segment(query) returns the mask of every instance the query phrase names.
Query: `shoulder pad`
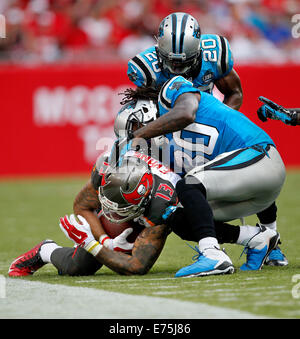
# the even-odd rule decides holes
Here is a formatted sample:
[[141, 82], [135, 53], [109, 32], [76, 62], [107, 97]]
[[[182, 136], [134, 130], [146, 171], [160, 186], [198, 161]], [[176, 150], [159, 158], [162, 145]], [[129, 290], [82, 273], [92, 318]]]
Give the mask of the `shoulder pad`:
[[225, 76], [232, 70], [233, 66], [233, 58], [230, 46], [228, 41], [225, 37], [213, 34], [205, 34], [201, 36], [201, 47], [203, 55], [203, 60], [207, 62], [217, 63], [217, 77], [220, 78]]
[[172, 108], [172, 106], [175, 100], [178, 96], [178, 95], [182, 94], [183, 89], [189, 89], [189, 90], [193, 88], [193, 83], [181, 76], [176, 76], [165, 83], [162, 87], [159, 94], [159, 101], [164, 108], [168, 109]]
[[161, 71], [157, 67], [158, 62], [155, 48], [154, 46], [142, 52], [136, 55], [136, 56], [129, 60], [127, 74], [130, 80], [140, 87], [142, 86], [149, 87], [153, 86], [157, 79], [157, 73]]

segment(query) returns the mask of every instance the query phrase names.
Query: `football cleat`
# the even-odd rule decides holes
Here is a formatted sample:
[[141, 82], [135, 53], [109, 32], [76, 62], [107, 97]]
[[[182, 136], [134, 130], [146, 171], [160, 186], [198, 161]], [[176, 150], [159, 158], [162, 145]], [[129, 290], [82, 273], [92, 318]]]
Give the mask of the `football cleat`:
[[194, 249], [198, 254], [192, 258], [195, 262], [188, 266], [181, 268], [175, 275], [175, 277], [193, 277], [213, 275], [224, 274], [230, 274], [234, 272], [234, 267], [230, 259], [225, 252], [215, 247], [213, 248], [207, 248], [202, 253], [196, 245]]
[[288, 265], [288, 261], [285, 255], [284, 255], [279, 247], [280, 246], [276, 246], [270, 253], [266, 259], [265, 264], [265, 265], [274, 266], [286, 266]]
[[265, 262], [266, 258], [270, 253], [277, 245], [280, 239], [279, 233], [269, 228], [263, 226], [259, 226], [261, 230], [254, 236], [250, 239], [247, 245], [244, 249], [242, 253], [247, 252], [247, 257], [246, 262], [239, 268], [244, 271], [249, 270], [260, 270]]
[[47, 239], [41, 242], [33, 248], [15, 259], [11, 264], [8, 271], [8, 275], [11, 277], [18, 277], [31, 275], [43, 266], [46, 264], [41, 260], [40, 252], [41, 246], [47, 243], [56, 243], [52, 240]]

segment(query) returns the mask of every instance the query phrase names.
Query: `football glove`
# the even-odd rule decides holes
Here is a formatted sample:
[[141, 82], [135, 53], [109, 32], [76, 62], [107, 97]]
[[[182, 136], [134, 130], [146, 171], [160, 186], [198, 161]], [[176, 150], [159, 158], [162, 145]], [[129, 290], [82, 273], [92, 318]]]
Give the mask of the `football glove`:
[[134, 228], [127, 228], [119, 235], [116, 238], [112, 239], [107, 235], [106, 234], [101, 236], [99, 240], [102, 245], [110, 249], [110, 250], [127, 253], [131, 252], [132, 249], [134, 245], [133, 243], [129, 243], [126, 239], [132, 232]]
[[66, 236], [68, 238], [75, 243], [75, 245], [82, 247], [95, 256], [98, 254], [102, 247], [102, 246], [99, 242], [95, 240], [94, 236], [92, 234], [90, 226], [86, 220], [86, 219], [79, 215], [77, 216], [79, 223], [76, 219], [75, 215], [73, 213], [70, 217], [66, 216], [60, 219], [59, 225], [61, 229]]
[[297, 114], [296, 112], [292, 112], [284, 107], [277, 104], [268, 99], [261, 96], [258, 99], [264, 103], [257, 111], [258, 116], [261, 121], [266, 122], [268, 119], [279, 120], [285, 123], [285, 124], [295, 126], [297, 123]]

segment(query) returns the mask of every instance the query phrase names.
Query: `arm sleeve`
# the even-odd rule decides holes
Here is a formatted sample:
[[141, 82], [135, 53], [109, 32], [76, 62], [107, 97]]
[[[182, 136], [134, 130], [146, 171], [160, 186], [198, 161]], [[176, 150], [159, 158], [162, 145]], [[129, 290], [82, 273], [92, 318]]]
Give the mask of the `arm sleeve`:
[[218, 36], [218, 62], [217, 60], [218, 66], [218, 78], [220, 78], [224, 77], [230, 73], [233, 68], [234, 61], [233, 58], [232, 52], [228, 41], [225, 37], [221, 36]]
[[160, 111], [165, 113], [164, 110], [170, 110], [174, 105], [176, 100], [180, 95], [184, 93], [191, 92], [200, 93], [200, 90], [194, 87], [193, 88], [193, 83], [181, 76], [176, 76], [170, 80], [165, 83], [161, 90], [159, 94], [159, 104], [163, 109]]

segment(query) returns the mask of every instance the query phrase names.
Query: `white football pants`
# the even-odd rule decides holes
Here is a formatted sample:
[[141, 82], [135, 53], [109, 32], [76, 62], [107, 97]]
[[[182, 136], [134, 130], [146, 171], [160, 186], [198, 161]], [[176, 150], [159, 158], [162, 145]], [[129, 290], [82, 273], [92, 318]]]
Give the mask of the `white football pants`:
[[255, 146], [221, 154], [213, 160], [208, 162], [201, 166], [195, 168], [185, 175], [187, 184], [190, 179], [193, 184], [193, 176], [205, 186], [207, 195], [207, 199], [213, 211], [214, 219], [221, 221], [228, 221], [241, 218], [261, 212], [272, 204], [279, 195], [285, 179], [285, 167], [279, 153], [274, 146], [268, 145], [265, 149], [260, 146]]

